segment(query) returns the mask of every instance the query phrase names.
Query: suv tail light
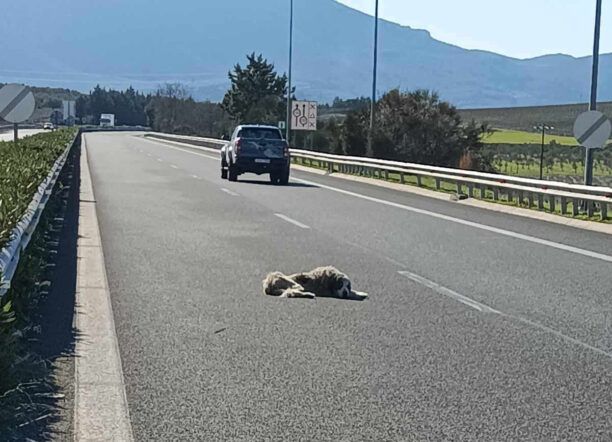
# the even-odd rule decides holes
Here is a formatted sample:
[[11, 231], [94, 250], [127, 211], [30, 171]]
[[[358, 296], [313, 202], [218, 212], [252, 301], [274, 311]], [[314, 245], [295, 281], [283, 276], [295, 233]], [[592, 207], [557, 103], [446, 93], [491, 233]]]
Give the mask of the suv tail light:
[[241, 139], [237, 139], [235, 143], [235, 154], [237, 154], [240, 152], [242, 141], [241, 143]]
[[287, 143], [285, 143], [284, 152], [284, 156], [285, 158], [289, 158], [289, 156], [290, 152], [289, 147]]

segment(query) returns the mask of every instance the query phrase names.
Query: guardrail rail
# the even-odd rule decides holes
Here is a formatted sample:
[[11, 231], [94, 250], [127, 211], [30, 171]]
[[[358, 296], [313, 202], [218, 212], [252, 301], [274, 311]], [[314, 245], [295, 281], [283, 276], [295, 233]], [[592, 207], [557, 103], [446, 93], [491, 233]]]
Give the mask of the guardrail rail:
[[[398, 183], [407, 184], [407, 177], [414, 177], [417, 186], [424, 187], [424, 179], [433, 180], [436, 190], [443, 190], [443, 183], [452, 184], [457, 195], [501, 202], [514, 203], [524, 207], [534, 208], [576, 217], [583, 214], [592, 219], [597, 212], [602, 220], [608, 220], [612, 201], [612, 188], [608, 187], [578, 185], [555, 181], [549, 181], [419, 164], [350, 156], [336, 155], [307, 150], [291, 149], [291, 156], [294, 163], [325, 169], [329, 174], [341, 173], [388, 180], [391, 174], [396, 174]], [[219, 150], [227, 141], [216, 139], [151, 132], [146, 136]]]

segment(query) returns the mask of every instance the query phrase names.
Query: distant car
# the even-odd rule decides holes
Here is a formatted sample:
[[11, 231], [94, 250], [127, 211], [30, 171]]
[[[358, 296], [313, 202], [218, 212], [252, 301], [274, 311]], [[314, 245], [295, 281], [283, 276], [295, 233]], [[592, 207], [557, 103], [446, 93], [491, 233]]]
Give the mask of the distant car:
[[221, 150], [221, 177], [230, 181], [237, 181], [239, 175], [246, 173], [263, 174], [269, 174], [271, 183], [284, 185], [288, 184], [290, 175], [290, 156], [289, 147], [280, 130], [275, 126], [252, 125], [241, 125], [235, 129], [229, 142]]
[[47, 122], [43, 124], [43, 129], [46, 130], [53, 130], [55, 128], [52, 122]]

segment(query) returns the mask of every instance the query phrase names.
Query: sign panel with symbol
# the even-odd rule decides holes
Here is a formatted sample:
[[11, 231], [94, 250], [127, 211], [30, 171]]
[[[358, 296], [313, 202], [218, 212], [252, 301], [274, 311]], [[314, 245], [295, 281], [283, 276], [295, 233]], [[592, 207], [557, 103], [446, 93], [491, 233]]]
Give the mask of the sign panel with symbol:
[[608, 141], [612, 132], [612, 125], [610, 121], [603, 113], [596, 111], [589, 111], [580, 115], [577, 119], [574, 126], [574, 135], [581, 146], [591, 149], [600, 148], [604, 147]]
[[291, 127], [293, 130], [316, 131], [317, 129], [317, 125], [318, 105], [316, 102], [300, 101], [294, 101], [292, 104], [292, 109]]
[[35, 107], [35, 100], [33, 95], [29, 88], [25, 86], [17, 84], [6, 84], [0, 91], [0, 118], [11, 123], [20, 123], [26, 121], [33, 114]]

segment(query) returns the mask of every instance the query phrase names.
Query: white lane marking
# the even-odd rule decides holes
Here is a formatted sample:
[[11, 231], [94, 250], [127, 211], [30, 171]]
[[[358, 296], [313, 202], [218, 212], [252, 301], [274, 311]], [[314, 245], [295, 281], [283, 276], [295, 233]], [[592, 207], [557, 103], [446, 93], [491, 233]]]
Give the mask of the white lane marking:
[[[474, 222], [401, 204], [357, 193], [307, 180], [296, 178], [292, 178], [295, 181], [340, 193], [369, 201], [436, 218], [499, 234], [505, 236], [511, 237], [573, 253], [592, 258], [612, 263], [612, 256], [599, 253], [543, 239]], [[159, 143], [148, 140], [144, 140], [173, 149], [207, 158], [218, 160], [218, 158]]]
[[152, 157], [152, 154], [149, 153], [145, 154], [149, 157]]
[[226, 188], [221, 188], [221, 192], [222, 191], [232, 196], [239, 196], [239, 194], [230, 190]]
[[416, 274], [406, 271], [399, 271], [399, 274], [406, 277], [411, 280], [429, 288], [440, 294], [451, 298], [466, 305], [483, 313], [495, 314], [499, 314], [501, 313], [486, 305], [467, 297]]
[[294, 181], [300, 182], [358, 198], [385, 205], [447, 221], [506, 236], [546, 246], [600, 260], [612, 263], [612, 256], [599, 253], [531, 236], [466, 220], [454, 217], [385, 200], [330, 186], [325, 185], [307, 180], [294, 178]]
[[173, 164], [171, 164], [170, 167], [174, 169], [179, 169], [178, 166], [177, 166]]
[[101, 236], [96, 212], [95, 193], [92, 184], [88, 160], [87, 136], [84, 136], [81, 160], [81, 181], [77, 252], [76, 308], [73, 324], [81, 339], [77, 339], [75, 345], [75, 354], [74, 437], [75, 441], [101, 439], [127, 441], [134, 441], [133, 437], [119, 347], [105, 265]]
[[164, 160], [160, 158], [157, 158], [158, 163], [159, 162], [163, 162]]
[[191, 175], [192, 178], [197, 179], [202, 179], [197, 175]]
[[601, 349], [590, 345], [584, 342], [566, 335], [559, 331], [526, 318], [519, 316], [502, 312], [494, 309], [488, 306], [456, 292], [433, 281], [427, 279], [423, 277], [407, 271], [398, 271], [399, 274], [411, 280], [431, 289], [440, 294], [448, 297], [462, 303], [483, 313], [494, 314], [510, 319], [515, 320], [532, 327], [554, 335], [561, 339], [589, 350], [606, 357], [612, 359], [612, 354]]
[[[180, 147], [172, 146], [161, 140], [157, 141], [152, 140], [147, 138], [136, 137], [143, 141], [148, 142], [163, 147], [180, 151], [194, 155], [210, 159], [217, 160], [217, 161], [221, 158], [218, 156], [216, 157], [196, 152], [191, 151]], [[171, 141], [167, 143], [172, 143]], [[198, 147], [193, 147], [196, 148]]]
[[277, 213], [274, 215], [283, 220], [299, 227], [303, 229], [310, 229], [310, 227], [306, 225], [284, 215], [279, 213]]

